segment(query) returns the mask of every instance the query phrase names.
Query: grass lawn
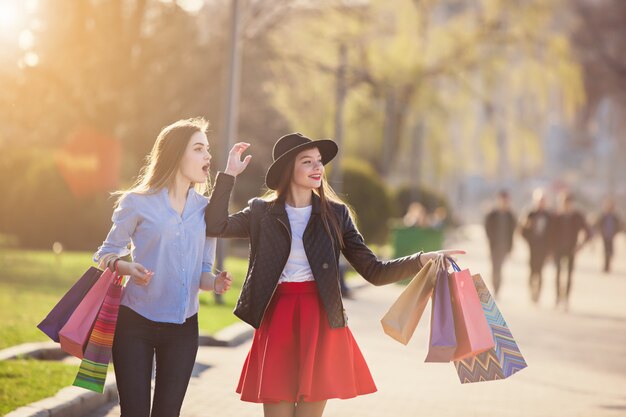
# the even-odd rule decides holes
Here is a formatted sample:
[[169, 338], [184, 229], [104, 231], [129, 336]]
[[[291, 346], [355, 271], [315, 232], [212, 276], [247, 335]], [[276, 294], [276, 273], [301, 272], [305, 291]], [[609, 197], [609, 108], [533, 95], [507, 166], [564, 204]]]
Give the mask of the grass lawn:
[[[51, 252], [35, 251], [0, 250], [0, 317], [4, 318], [0, 326], [0, 349], [27, 342], [49, 340], [36, 326], [87, 268], [93, 264], [90, 253], [82, 252], [67, 252], [58, 257]], [[230, 258], [226, 262], [226, 268], [234, 278], [233, 288], [224, 296], [225, 305], [215, 305], [212, 293], [202, 293], [200, 300], [200, 327], [202, 331], [212, 333], [238, 320], [232, 313], [247, 267], [247, 260]]]
[[0, 416], [6, 414], [15, 409], [41, 399], [55, 395], [60, 389], [73, 383], [77, 370], [76, 366], [55, 362], [31, 360], [12, 360], [10, 361], [0, 361]]
[[[4, 318], [0, 326], [0, 349], [27, 342], [50, 340], [36, 326], [88, 267], [93, 265], [90, 252], [67, 252], [58, 257], [51, 252], [37, 251], [0, 250], [0, 317]], [[19, 360], [15, 361], [0, 361], [0, 415], [32, 402], [54, 395], [63, 387], [71, 385], [77, 372], [78, 366], [49, 361]], [[247, 268], [247, 259], [228, 258], [226, 262], [226, 269], [233, 277], [233, 285], [230, 291], [224, 295], [224, 305], [216, 305], [212, 293], [201, 293], [199, 319], [201, 331], [211, 334], [239, 320], [232, 314]]]

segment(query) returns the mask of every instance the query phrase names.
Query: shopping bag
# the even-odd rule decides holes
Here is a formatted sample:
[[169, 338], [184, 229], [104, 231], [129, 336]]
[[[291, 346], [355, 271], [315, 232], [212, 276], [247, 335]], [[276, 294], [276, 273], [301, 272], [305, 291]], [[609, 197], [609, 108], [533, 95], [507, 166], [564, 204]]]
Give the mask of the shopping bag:
[[117, 277], [109, 286], [106, 296], [98, 313], [95, 323], [91, 332], [86, 346], [81, 364], [73, 385], [97, 392], [103, 393], [109, 363], [111, 358], [111, 354], [123, 286], [121, 277]]
[[406, 345], [412, 336], [415, 330], [433, 290], [435, 278], [435, 268], [432, 260], [429, 260], [413, 278], [398, 298], [391, 306], [381, 320], [382, 327], [385, 333], [396, 340]]
[[101, 307], [110, 285], [113, 281], [116, 274], [107, 268], [81, 301], [66, 323], [59, 332], [59, 337], [62, 350], [71, 355], [81, 359], [83, 358], [84, 348], [87, 342], [97, 315]]
[[90, 267], [74, 285], [69, 290], [53, 308], [44, 319], [37, 327], [55, 342], [59, 342], [59, 332], [66, 323], [71, 315], [85, 296], [104, 271], [94, 267]]
[[480, 275], [476, 274], [472, 278], [495, 343], [495, 347], [476, 356], [467, 358], [459, 361], [455, 361], [455, 366], [461, 382], [466, 383], [504, 379], [527, 367], [525, 360], [521, 353], [519, 348], [512, 335], [507, 324]]
[[429, 349], [425, 362], [451, 362], [454, 356], [457, 346], [455, 332], [454, 316], [452, 308], [448, 277], [448, 273], [443, 255], [442, 255], [437, 263], [437, 277], [434, 291], [432, 297], [432, 307], [430, 333]]
[[470, 273], [467, 269], [461, 271], [454, 261], [450, 260], [455, 272], [451, 273], [449, 279], [452, 300], [457, 348], [454, 355], [454, 360], [460, 360], [471, 356], [475, 356], [492, 348], [495, 346], [494, 340]]

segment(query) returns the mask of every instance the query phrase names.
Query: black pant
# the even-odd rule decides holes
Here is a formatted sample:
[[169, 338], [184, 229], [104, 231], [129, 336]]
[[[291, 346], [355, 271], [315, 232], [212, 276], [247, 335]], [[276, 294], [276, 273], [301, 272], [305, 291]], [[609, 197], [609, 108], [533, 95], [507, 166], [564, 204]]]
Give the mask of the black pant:
[[534, 302], [538, 301], [540, 295], [542, 284], [542, 272], [545, 260], [548, 254], [547, 249], [538, 245], [530, 245], [530, 272], [529, 283], [531, 294], [531, 298]]
[[[198, 348], [198, 326], [197, 315], [188, 318], [184, 324], [175, 324], [155, 322], [147, 319], [125, 306], [121, 306], [115, 333], [112, 355], [118, 390], [122, 417], [170, 417], [179, 416], [182, 404], [192, 372]], [[154, 400], [150, 411], [151, 377], [154, 357], [156, 357], [156, 370]]]
[[507, 255], [508, 254], [504, 251], [496, 248], [492, 248], [491, 252], [492, 270], [492, 277], [495, 295], [497, 296], [499, 289], [501, 285], [501, 275], [503, 263]]
[[603, 238], [604, 248], [605, 258], [604, 271], [609, 273], [610, 269], [611, 260], [613, 253], [613, 238]]
[[[574, 265], [575, 257], [575, 250], [570, 251], [558, 254], [555, 255], [556, 271], [556, 301], [558, 304], [560, 300], [568, 300], [572, 284], [572, 277]], [[561, 283], [560, 279], [562, 262], [563, 258], [567, 259], [567, 282], [566, 287], [564, 292], [561, 287]]]

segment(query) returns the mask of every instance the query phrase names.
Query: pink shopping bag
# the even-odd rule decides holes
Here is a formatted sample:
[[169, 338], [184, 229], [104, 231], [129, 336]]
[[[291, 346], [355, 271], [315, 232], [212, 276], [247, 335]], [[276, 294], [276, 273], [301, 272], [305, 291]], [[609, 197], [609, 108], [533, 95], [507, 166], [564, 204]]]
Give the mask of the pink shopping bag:
[[83, 358], [83, 353], [99, 311], [107, 293], [108, 288], [112, 284], [116, 274], [106, 269], [97, 281], [85, 296], [72, 314], [67, 322], [59, 332], [59, 337], [62, 350], [71, 355], [81, 359]]
[[495, 347], [495, 345], [493, 337], [470, 273], [467, 269], [461, 271], [455, 263], [451, 261], [455, 272], [451, 273], [449, 279], [454, 317], [455, 332], [457, 347], [453, 359], [456, 361], [480, 354]]

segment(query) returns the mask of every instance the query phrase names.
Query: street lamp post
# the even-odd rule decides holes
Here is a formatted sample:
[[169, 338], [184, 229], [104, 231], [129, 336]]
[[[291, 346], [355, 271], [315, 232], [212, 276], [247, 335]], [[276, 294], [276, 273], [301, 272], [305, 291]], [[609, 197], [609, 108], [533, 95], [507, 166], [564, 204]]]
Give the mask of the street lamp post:
[[[230, 38], [229, 61], [227, 108], [224, 125], [225, 125], [225, 132], [224, 136], [226, 145], [224, 155], [227, 162], [229, 151], [234, 144], [237, 136], [239, 103], [240, 75], [240, 67], [241, 57], [239, 33], [240, 29], [240, 0], [231, 0], [231, 27]], [[219, 271], [224, 271], [224, 261], [227, 243], [224, 239], [218, 239], [216, 251], [216, 263], [215, 268]], [[223, 300], [222, 296], [218, 294], [214, 294], [216, 304], [223, 304]]]
[[344, 114], [345, 100], [347, 92], [346, 79], [347, 49], [345, 44], [341, 43], [339, 47], [339, 61], [336, 75], [337, 79], [336, 90], [336, 102], [334, 130], [334, 139], [339, 148], [339, 152], [335, 161], [331, 177], [332, 186], [337, 193], [341, 193], [343, 180], [342, 175], [342, 146], [344, 130]]

